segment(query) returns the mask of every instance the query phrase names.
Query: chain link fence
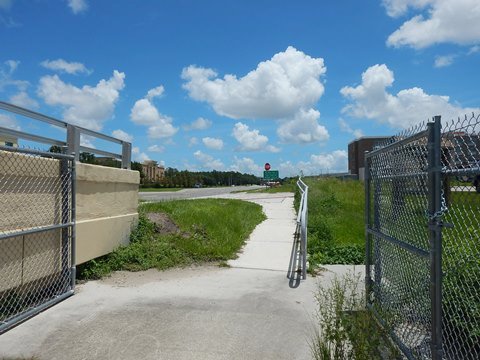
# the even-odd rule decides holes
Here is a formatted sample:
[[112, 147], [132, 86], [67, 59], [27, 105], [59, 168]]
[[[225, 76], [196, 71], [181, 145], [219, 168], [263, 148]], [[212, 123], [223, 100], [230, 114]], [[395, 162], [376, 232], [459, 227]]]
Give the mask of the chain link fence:
[[68, 296], [73, 293], [75, 272], [74, 261], [74, 211], [75, 207], [74, 192], [74, 165], [73, 156], [0, 146], [0, 272], [0, 333]]
[[480, 118], [473, 115], [441, 125], [440, 117], [436, 117], [433, 122], [420, 125], [391, 138], [379, 149], [366, 154], [366, 224], [367, 242], [366, 281], [368, 306], [390, 333], [408, 359], [480, 359], [480, 122]]

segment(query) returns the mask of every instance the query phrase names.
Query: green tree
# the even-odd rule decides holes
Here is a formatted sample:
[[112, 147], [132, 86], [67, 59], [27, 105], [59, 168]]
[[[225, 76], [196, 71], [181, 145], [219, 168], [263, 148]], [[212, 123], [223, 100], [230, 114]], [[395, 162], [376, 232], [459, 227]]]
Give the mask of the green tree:
[[79, 159], [81, 163], [96, 164], [96, 162], [95, 155], [91, 153], [85, 152], [81, 152], [83, 153], [80, 153]]

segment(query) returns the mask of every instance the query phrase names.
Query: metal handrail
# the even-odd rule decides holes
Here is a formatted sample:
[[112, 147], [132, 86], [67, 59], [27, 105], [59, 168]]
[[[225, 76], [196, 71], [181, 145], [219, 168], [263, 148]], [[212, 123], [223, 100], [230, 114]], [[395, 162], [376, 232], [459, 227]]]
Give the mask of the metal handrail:
[[[77, 162], [79, 159], [80, 151], [86, 151], [94, 154], [106, 156], [122, 161], [121, 167], [127, 169], [131, 169], [131, 143], [100, 133], [75, 125], [70, 124], [64, 121], [23, 108], [6, 102], [0, 101], [0, 109], [9, 112], [47, 123], [54, 126], [62, 128], [67, 130], [66, 141], [62, 141], [11, 129], [0, 126], [0, 134], [4, 134], [27, 140], [45, 144], [60, 146], [66, 148], [66, 153], [74, 155]], [[122, 153], [120, 154], [83, 146], [80, 145], [80, 134], [91, 136], [100, 139], [119, 144], [122, 146]]]
[[297, 216], [297, 229], [299, 230], [300, 240], [300, 249], [302, 261], [301, 271], [302, 273], [302, 279], [306, 279], [307, 261], [307, 249], [308, 235], [307, 231], [308, 221], [308, 187], [300, 178], [296, 183], [301, 193], [301, 198]]

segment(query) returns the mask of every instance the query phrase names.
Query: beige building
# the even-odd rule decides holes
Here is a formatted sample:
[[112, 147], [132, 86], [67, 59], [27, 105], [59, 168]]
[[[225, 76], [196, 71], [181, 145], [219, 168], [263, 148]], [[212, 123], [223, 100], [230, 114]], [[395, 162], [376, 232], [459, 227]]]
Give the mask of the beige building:
[[145, 178], [144, 179], [145, 182], [156, 182], [160, 180], [160, 179], [164, 177], [165, 169], [164, 167], [160, 165], [155, 161], [151, 160], [148, 160], [143, 162], [142, 167]]
[[18, 147], [18, 139], [15, 137], [7, 135], [0, 135], [0, 146], [7, 146], [14, 147]]

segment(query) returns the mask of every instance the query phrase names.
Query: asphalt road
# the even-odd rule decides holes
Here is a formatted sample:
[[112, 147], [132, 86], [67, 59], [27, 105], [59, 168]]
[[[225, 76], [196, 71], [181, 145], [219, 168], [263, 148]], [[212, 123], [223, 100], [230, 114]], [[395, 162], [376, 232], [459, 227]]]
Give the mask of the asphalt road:
[[139, 192], [139, 199], [147, 201], [162, 201], [178, 199], [189, 199], [194, 198], [214, 196], [226, 194], [236, 191], [251, 190], [263, 188], [263, 186], [255, 185], [251, 185], [249, 186], [219, 187], [209, 188], [195, 188], [183, 189], [179, 191], [169, 192]]

